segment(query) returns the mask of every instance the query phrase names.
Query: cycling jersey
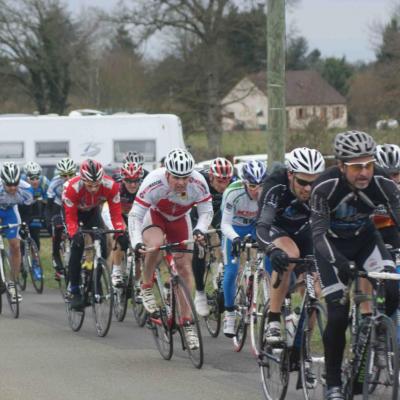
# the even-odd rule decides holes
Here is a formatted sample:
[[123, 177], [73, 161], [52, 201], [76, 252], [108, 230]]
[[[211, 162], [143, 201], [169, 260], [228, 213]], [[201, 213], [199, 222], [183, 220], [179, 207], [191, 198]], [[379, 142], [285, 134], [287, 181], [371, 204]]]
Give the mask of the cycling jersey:
[[62, 195], [64, 183], [66, 182], [65, 179], [59, 176], [55, 176], [50, 182], [47, 192], [47, 198], [53, 200], [55, 204], [59, 205], [60, 207], [62, 204]]
[[166, 177], [166, 168], [160, 168], [151, 172], [144, 180], [140, 187], [132, 208], [129, 214], [129, 231], [133, 248], [138, 243], [142, 241], [142, 235], [143, 223], [146, 212], [150, 209], [155, 211], [161, 215], [165, 220], [172, 222], [182, 218], [189, 214], [192, 207], [197, 204], [199, 215], [199, 219], [195, 228], [205, 232], [208, 228], [213, 216], [210, 191], [204, 178], [198, 171], [193, 171], [188, 181], [185, 193], [178, 193], [171, 190]]
[[349, 186], [338, 167], [332, 167], [327, 170], [316, 180], [311, 195], [312, 217], [312, 226], [314, 245], [321, 255], [332, 263], [343, 258], [330, 242], [328, 238], [339, 238], [346, 239], [359, 235], [364, 231], [374, 228], [370, 218], [377, 206], [383, 204], [398, 226], [400, 226], [400, 193], [395, 183], [385, 175], [382, 169], [376, 165], [373, 177], [367, 188], [363, 189], [356, 189]]
[[115, 229], [125, 229], [125, 225], [122, 216], [119, 189], [118, 184], [113, 181], [109, 176], [104, 176], [102, 180], [99, 188], [96, 193], [90, 193], [86, 188], [80, 176], [76, 176], [68, 181], [64, 187], [62, 197], [64, 206], [66, 222], [68, 233], [71, 237], [78, 231], [78, 211], [83, 212], [88, 212], [98, 207], [103, 203], [107, 201], [110, 210], [112, 222]]
[[[210, 182], [210, 176], [208, 170], [199, 171], [206, 181], [209, 188], [212, 199], [212, 204], [214, 215], [211, 224], [214, 228], [219, 229], [220, 227], [222, 214], [221, 212], [221, 208], [223, 193], [218, 192], [212, 185]], [[197, 207], [193, 207], [191, 214], [192, 223], [195, 224], [198, 218], [197, 211]], [[235, 178], [232, 178], [231, 184]]]
[[251, 198], [247, 192], [246, 188], [243, 181], [236, 181], [230, 185], [224, 192], [221, 207], [222, 214], [221, 225], [221, 229], [224, 236], [233, 241], [238, 235], [232, 226], [238, 226], [242, 227], [244, 226], [255, 225], [256, 219], [258, 212], [258, 201]]
[[15, 205], [23, 205], [28, 206], [32, 205], [34, 200], [33, 197], [33, 190], [30, 184], [22, 180], [21, 180], [18, 186], [15, 194], [11, 194], [6, 192], [5, 188], [2, 182], [0, 180], [0, 209], [7, 209], [12, 207]]
[[278, 168], [266, 179], [263, 188], [263, 192], [260, 199], [261, 211], [257, 223], [257, 238], [264, 244], [268, 244], [278, 236], [283, 236], [278, 232], [286, 232], [287, 236], [294, 237], [305, 231], [309, 231], [309, 221], [311, 211], [308, 202], [303, 202], [299, 200], [291, 190], [286, 168]]

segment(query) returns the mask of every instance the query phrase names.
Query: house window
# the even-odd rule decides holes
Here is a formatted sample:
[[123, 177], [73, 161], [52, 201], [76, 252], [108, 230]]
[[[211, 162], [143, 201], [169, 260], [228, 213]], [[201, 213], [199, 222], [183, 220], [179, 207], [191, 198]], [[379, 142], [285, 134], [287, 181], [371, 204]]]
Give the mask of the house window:
[[24, 143], [22, 142], [0, 142], [0, 159], [23, 159], [24, 157]]
[[263, 117], [264, 115], [264, 114], [263, 110], [258, 110], [256, 114], [257, 117]]
[[338, 119], [342, 117], [343, 115], [343, 111], [342, 107], [338, 106], [337, 106], [333, 108], [333, 119]]
[[327, 117], [327, 107], [321, 107], [320, 118], [322, 121], [326, 121]]
[[306, 109], [302, 108], [297, 108], [296, 111], [297, 119], [304, 119], [306, 116]]
[[134, 151], [142, 153], [144, 157], [144, 162], [152, 162], [156, 161], [156, 140], [115, 140], [114, 143], [114, 162], [122, 162], [125, 154], [130, 151]]
[[69, 156], [69, 143], [65, 141], [59, 141], [55, 142], [35, 142], [35, 149], [36, 157], [41, 158], [60, 158]]

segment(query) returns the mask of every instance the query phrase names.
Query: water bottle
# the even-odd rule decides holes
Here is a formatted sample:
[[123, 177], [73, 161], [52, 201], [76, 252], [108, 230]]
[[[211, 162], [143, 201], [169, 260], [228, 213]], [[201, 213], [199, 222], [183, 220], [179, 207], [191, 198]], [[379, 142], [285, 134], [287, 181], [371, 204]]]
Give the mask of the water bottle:
[[285, 325], [287, 336], [287, 343], [288, 347], [292, 347], [293, 345], [294, 340], [297, 327], [299, 320], [300, 316], [295, 310], [285, 317]]

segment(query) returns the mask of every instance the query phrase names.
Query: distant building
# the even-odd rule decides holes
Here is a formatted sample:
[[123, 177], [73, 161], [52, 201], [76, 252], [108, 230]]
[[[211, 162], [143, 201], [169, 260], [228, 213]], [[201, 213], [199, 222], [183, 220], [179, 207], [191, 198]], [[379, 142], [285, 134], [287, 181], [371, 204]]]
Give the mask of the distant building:
[[[324, 122], [328, 128], [347, 128], [347, 107], [345, 98], [315, 71], [286, 71], [286, 110], [288, 129], [303, 129], [307, 127], [308, 123], [314, 119], [318, 119]], [[268, 102], [266, 76], [266, 72], [260, 72], [245, 77], [232, 88], [222, 101], [223, 107], [223, 130], [246, 129], [264, 129], [268, 123]]]

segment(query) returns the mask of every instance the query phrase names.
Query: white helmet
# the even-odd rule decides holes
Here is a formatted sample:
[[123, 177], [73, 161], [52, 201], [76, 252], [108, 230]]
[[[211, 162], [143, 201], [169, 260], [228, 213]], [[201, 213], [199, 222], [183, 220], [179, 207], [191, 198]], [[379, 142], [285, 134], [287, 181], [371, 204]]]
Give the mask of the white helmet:
[[123, 159], [123, 163], [127, 162], [131, 162], [141, 165], [145, 164], [144, 163], [144, 154], [136, 151], [128, 151], [130, 152], [126, 153]]
[[25, 171], [28, 177], [39, 176], [40, 176], [42, 172], [42, 168], [41, 167], [38, 163], [31, 161], [24, 165], [24, 167]]
[[183, 149], [174, 149], [167, 154], [165, 161], [165, 167], [167, 171], [173, 175], [180, 177], [185, 177], [189, 176], [192, 172], [194, 168], [195, 163], [192, 155], [187, 151]]
[[18, 185], [18, 184], [20, 180], [20, 168], [13, 162], [5, 162], [2, 167], [1, 170], [1, 179], [5, 185]]
[[370, 156], [374, 155], [376, 145], [374, 140], [371, 136], [364, 132], [360, 131], [353, 130], [337, 134], [334, 141], [334, 145], [335, 155], [337, 159], [342, 160], [348, 160], [354, 158], [365, 156]]
[[76, 173], [77, 166], [71, 158], [63, 158], [57, 163], [56, 168], [60, 175], [64, 175], [64, 176], [68, 175], [72, 175]]
[[321, 153], [317, 150], [304, 147], [300, 148], [297, 148], [291, 151], [286, 157], [285, 163], [289, 171], [297, 173], [314, 174], [318, 174], [323, 172], [325, 168], [325, 161]]
[[400, 170], [400, 146], [393, 144], [386, 144], [382, 145], [377, 145], [375, 152], [375, 157], [378, 164], [380, 166], [386, 170], [390, 173], [399, 172]]

